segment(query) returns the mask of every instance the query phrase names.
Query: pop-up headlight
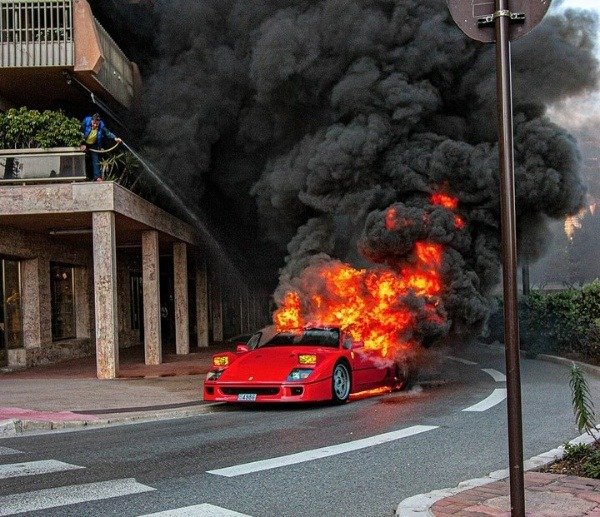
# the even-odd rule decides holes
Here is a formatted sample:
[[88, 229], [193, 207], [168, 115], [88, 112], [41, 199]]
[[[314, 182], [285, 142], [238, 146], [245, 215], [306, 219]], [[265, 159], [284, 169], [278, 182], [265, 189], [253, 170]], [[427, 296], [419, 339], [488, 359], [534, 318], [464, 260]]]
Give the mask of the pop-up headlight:
[[221, 356], [214, 356], [213, 359], [213, 365], [219, 367], [224, 367], [228, 366], [229, 362], [229, 358], [226, 354]]

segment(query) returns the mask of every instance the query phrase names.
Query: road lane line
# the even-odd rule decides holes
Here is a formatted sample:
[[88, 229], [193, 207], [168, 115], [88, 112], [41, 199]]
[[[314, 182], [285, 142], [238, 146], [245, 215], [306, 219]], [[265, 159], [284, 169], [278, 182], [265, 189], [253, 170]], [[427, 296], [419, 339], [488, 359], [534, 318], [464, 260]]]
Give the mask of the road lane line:
[[0, 447], [0, 456], [5, 455], [12, 455], [17, 454], [21, 454], [24, 452], [14, 449], [13, 449], [6, 447]]
[[137, 483], [133, 477], [108, 481], [68, 486], [9, 495], [0, 497], [0, 516], [12, 515], [18, 513], [30, 512], [63, 506], [112, 498], [157, 490], [151, 487]]
[[507, 396], [507, 390], [504, 388], [500, 389], [495, 389], [488, 397], [476, 404], [462, 410], [468, 412], [481, 412], [486, 410], [498, 404], [504, 400]]
[[488, 374], [497, 382], [506, 382], [506, 378], [505, 374], [494, 369], [485, 369], [481, 369]]
[[207, 471], [207, 473], [228, 477], [234, 477], [246, 474], [300, 463], [358, 450], [369, 447], [382, 444], [418, 434], [438, 428], [438, 426], [428, 426], [418, 425], [403, 429], [341, 444], [306, 451], [289, 455], [218, 469]]
[[65, 463], [55, 460], [43, 460], [41, 461], [37, 461], [18, 463], [0, 465], [0, 479], [5, 479], [9, 478], [26, 476], [43, 474], [71, 470], [86, 468], [79, 466]]
[[453, 356], [446, 356], [446, 358], [463, 364], [470, 365], [477, 365], [478, 363], [468, 360], [460, 358]]
[[205, 504], [196, 505], [160, 512], [149, 514], [145, 514], [138, 517], [219, 517], [251, 517], [248, 515], [233, 511], [220, 507], [204, 503]]

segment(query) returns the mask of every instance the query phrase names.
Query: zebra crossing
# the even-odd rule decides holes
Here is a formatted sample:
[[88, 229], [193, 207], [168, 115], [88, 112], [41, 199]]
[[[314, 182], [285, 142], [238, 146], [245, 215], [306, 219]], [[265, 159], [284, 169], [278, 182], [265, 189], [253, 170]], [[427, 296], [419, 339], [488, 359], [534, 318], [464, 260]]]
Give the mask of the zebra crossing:
[[[122, 478], [113, 480], [71, 485], [0, 496], [0, 516], [7, 516], [42, 510], [127, 496], [144, 493], [154, 492], [158, 489], [139, 483], [135, 478]], [[13, 460], [15, 455], [24, 454], [23, 451], [0, 446], [0, 481], [7, 479], [85, 469], [85, 466], [75, 465], [52, 459], [47, 459], [32, 461], [3, 463], [7, 460]], [[209, 504], [201, 504], [172, 509], [156, 513], [139, 515], [139, 517], [251, 517], [247, 515]]]

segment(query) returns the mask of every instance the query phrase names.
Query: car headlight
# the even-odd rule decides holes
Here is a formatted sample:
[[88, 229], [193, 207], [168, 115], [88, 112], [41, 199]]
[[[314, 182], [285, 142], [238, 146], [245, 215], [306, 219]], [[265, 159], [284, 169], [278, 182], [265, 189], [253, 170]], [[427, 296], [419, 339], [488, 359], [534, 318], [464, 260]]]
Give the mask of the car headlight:
[[305, 379], [313, 372], [313, 369], [303, 368], [296, 368], [292, 370], [288, 376], [287, 381], [297, 381]]
[[210, 381], [214, 381], [216, 380], [222, 375], [223, 371], [224, 370], [217, 370], [219, 371], [212, 370], [214, 371], [209, 371], [206, 376], [206, 380]]

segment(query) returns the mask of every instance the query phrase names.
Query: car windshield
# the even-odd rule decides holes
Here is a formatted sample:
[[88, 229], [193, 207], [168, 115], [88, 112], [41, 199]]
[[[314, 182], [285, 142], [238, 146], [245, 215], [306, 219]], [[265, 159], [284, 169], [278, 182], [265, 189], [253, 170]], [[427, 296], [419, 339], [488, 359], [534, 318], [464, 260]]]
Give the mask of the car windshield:
[[305, 330], [285, 332], [278, 333], [272, 338], [260, 347], [287, 346], [312, 345], [330, 347], [338, 347], [339, 343], [339, 330], [335, 329], [305, 329]]

